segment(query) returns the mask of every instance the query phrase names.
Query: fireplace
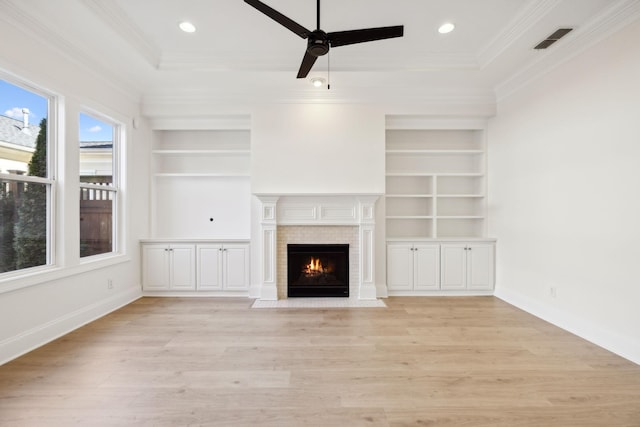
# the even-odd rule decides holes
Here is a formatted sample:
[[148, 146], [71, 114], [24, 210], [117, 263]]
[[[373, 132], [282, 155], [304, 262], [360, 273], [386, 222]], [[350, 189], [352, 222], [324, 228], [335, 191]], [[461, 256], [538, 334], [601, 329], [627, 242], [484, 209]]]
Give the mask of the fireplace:
[[[349, 244], [349, 275], [345, 274], [345, 287], [348, 293], [341, 292], [341, 296], [346, 296], [363, 300], [372, 300], [378, 298], [375, 280], [375, 244], [376, 240], [375, 227], [375, 204], [379, 196], [374, 194], [355, 194], [351, 195], [335, 194], [284, 195], [270, 194], [255, 194], [260, 202], [260, 244], [258, 248], [260, 263], [260, 273], [256, 282], [249, 291], [250, 296], [264, 300], [275, 300], [288, 297], [289, 273], [287, 266], [287, 244], [321, 243], [332, 244]], [[295, 229], [295, 235], [290, 235], [288, 229]]]
[[287, 285], [288, 297], [349, 297], [349, 244], [287, 244]]

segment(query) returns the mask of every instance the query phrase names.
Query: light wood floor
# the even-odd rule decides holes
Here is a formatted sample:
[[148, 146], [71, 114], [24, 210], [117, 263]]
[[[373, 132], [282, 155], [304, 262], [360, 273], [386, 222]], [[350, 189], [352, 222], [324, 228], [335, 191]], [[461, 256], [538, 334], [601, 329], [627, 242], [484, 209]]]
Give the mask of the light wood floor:
[[279, 426], [538, 426], [640, 426], [640, 367], [516, 309], [493, 297], [389, 298], [386, 308], [326, 309], [250, 309], [251, 299], [144, 298], [0, 368], [0, 426]]

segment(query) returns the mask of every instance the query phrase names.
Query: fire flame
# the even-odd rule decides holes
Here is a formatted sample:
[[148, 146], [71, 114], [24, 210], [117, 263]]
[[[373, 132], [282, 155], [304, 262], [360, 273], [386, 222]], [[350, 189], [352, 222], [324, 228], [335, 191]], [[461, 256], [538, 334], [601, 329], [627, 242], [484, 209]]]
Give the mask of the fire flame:
[[323, 266], [319, 258], [317, 258], [311, 257], [310, 263], [305, 266], [305, 270], [304, 270], [307, 275], [315, 275], [323, 273], [325, 271]]

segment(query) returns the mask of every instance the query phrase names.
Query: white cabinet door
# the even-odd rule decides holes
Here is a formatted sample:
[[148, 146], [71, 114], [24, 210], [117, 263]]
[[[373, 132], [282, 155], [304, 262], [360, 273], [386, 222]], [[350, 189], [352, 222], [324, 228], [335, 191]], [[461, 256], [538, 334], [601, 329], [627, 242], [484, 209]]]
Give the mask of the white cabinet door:
[[467, 264], [468, 268], [468, 289], [483, 290], [489, 290], [493, 289], [494, 283], [493, 275], [494, 253], [493, 245], [479, 244], [468, 244], [467, 256], [468, 260]]
[[197, 249], [197, 289], [202, 290], [222, 290], [222, 245], [218, 244], [213, 245], [199, 245]]
[[180, 290], [195, 290], [195, 245], [171, 245], [169, 252], [170, 252], [171, 279], [170, 284], [171, 289]]
[[158, 245], [153, 244], [142, 246], [142, 261], [143, 265], [142, 280], [143, 289], [148, 290], [168, 290], [170, 287], [170, 275], [169, 252], [167, 245]]
[[416, 290], [438, 290], [440, 287], [439, 279], [440, 257], [440, 249], [439, 245], [429, 244], [416, 244], [413, 248], [413, 267], [414, 275], [413, 288]]
[[249, 245], [245, 244], [225, 244], [222, 251], [223, 257], [223, 286], [225, 290], [247, 290], [249, 286], [249, 273], [250, 269], [249, 260]]
[[389, 290], [412, 290], [413, 286], [413, 245], [404, 243], [387, 244], [387, 286]]
[[492, 290], [494, 286], [494, 248], [493, 244], [472, 243], [470, 244], [444, 244], [441, 246], [442, 268], [442, 289]]
[[441, 244], [441, 255], [442, 259], [441, 268], [441, 289], [446, 290], [455, 290], [466, 289], [467, 285], [467, 244]]

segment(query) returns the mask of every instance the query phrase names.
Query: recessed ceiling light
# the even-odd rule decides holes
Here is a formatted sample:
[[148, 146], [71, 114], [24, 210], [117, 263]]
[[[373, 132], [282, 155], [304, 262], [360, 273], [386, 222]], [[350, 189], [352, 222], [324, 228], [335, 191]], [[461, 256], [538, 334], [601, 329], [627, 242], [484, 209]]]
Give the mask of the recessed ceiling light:
[[447, 22], [443, 24], [438, 28], [438, 32], [442, 34], [446, 34], [449, 33], [455, 29], [455, 25], [453, 23]]
[[196, 31], [196, 27], [190, 22], [186, 21], [184, 21], [179, 24], [179, 28], [183, 31], [188, 33], [192, 33]]
[[324, 78], [318, 77], [313, 77], [315, 78], [311, 78], [310, 80], [314, 87], [323, 87], [326, 81]]

